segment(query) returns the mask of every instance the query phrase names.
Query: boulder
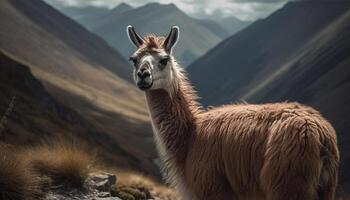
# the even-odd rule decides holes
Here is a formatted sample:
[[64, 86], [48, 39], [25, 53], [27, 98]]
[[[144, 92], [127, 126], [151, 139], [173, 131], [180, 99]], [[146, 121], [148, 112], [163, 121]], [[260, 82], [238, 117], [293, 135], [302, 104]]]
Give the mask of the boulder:
[[88, 188], [97, 190], [103, 192], [109, 192], [111, 186], [115, 184], [117, 180], [116, 176], [115, 175], [104, 172], [97, 172], [93, 173], [90, 173], [86, 181], [86, 185]]

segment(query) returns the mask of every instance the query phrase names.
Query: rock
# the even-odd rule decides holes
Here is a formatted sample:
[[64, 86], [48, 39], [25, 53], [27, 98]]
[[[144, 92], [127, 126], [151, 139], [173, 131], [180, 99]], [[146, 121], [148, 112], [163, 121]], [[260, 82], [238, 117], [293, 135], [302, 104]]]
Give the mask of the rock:
[[108, 191], [111, 185], [110, 184], [108, 180], [103, 180], [101, 181], [96, 183], [95, 188], [96, 189], [100, 191], [104, 191], [104, 192]]
[[101, 172], [97, 173], [90, 173], [86, 181], [86, 185], [88, 188], [95, 189], [99, 191], [105, 192], [109, 192], [111, 186], [115, 184], [117, 179], [115, 175], [104, 172]]
[[98, 193], [97, 196], [97, 197], [102, 198], [110, 197], [112, 195], [108, 192], [100, 192], [102, 193]]
[[58, 187], [53, 190], [51, 189], [44, 198], [44, 200], [122, 200], [117, 197], [111, 197], [110, 190], [111, 186], [115, 184], [117, 179], [115, 175], [103, 172], [98, 172], [94, 173], [90, 173], [84, 184], [83, 190], [75, 189], [64, 190]]

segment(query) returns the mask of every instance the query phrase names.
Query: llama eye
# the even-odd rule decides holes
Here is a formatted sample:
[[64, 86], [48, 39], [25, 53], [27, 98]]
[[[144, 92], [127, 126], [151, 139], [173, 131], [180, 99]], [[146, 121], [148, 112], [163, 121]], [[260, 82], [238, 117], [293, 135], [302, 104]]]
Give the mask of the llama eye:
[[162, 66], [166, 66], [170, 59], [169, 57], [164, 57], [166, 58], [162, 58], [160, 61], [160, 63]]
[[137, 59], [133, 57], [131, 57], [130, 56], [129, 61], [133, 62], [133, 63], [135, 67], [137, 63]]

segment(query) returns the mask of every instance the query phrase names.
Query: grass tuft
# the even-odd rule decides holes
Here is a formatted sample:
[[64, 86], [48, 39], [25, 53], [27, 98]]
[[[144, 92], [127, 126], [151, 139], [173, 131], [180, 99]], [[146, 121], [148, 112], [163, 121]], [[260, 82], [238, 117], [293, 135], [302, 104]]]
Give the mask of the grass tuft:
[[13, 200], [34, 199], [38, 199], [42, 194], [40, 190], [40, 186], [37, 177], [32, 174], [28, 169], [25, 163], [14, 149], [7, 145], [0, 143], [0, 200]]
[[29, 167], [37, 174], [41, 177], [49, 177], [52, 181], [46, 181], [45, 185], [49, 184], [53, 186], [51, 187], [56, 187], [64, 189], [67, 188], [82, 188], [87, 177], [92, 168], [94, 161], [93, 157], [89, 154], [77, 148], [66, 145], [59, 144], [55, 144], [51, 146], [45, 145], [31, 149], [27, 152], [25, 156], [27, 160]]
[[[85, 190], [84, 185], [90, 173], [95, 171], [100, 168], [95, 161], [95, 157], [85, 151], [82, 145], [74, 145], [57, 140], [51, 140], [51, 142], [45, 141], [39, 146], [28, 148], [11, 148], [7, 145], [0, 144], [0, 200], [18, 200], [25, 199], [27, 200], [40, 199], [51, 190], [58, 192], [65, 192], [72, 189], [80, 189]], [[141, 200], [154, 199], [175, 200], [175, 194], [171, 189], [166, 187], [149, 177], [133, 172], [122, 170], [118, 170], [114, 168], [110, 169], [105, 168], [105, 171], [114, 174], [118, 177], [117, 184], [112, 186], [110, 190], [111, 195], [119, 197], [125, 200]]]

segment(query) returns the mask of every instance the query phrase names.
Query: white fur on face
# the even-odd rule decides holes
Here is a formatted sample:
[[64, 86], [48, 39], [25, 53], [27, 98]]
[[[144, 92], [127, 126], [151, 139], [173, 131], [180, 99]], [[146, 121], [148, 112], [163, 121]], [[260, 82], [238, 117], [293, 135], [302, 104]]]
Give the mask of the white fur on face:
[[173, 89], [174, 72], [173, 68], [175, 65], [173, 57], [172, 56], [166, 66], [161, 66], [160, 61], [163, 57], [168, 55], [164, 52], [161, 52], [157, 54], [147, 54], [139, 58], [139, 62], [138, 66], [134, 71], [134, 78], [137, 83], [138, 80], [137, 71], [140, 66], [146, 65], [150, 66], [152, 75], [153, 83], [152, 87], [147, 90], [163, 89], [171, 93]]

